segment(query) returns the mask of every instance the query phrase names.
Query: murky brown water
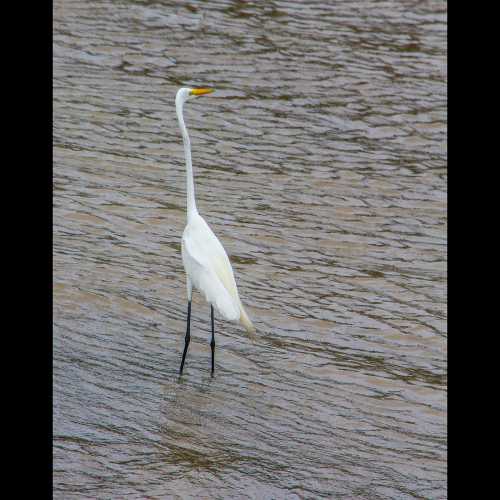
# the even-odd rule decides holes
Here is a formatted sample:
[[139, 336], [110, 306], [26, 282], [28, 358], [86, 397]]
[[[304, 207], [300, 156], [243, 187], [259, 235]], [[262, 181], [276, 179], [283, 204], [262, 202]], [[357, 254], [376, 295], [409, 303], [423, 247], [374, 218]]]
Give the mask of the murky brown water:
[[[446, 6], [442, 1], [232, 2], [54, 1], [54, 498], [361, 498], [369, 499], [446, 498]], [[177, 378], [185, 332], [186, 292], [179, 244], [185, 221], [185, 176], [183, 150], [174, 109], [174, 94], [180, 85], [211, 85], [217, 93], [187, 104], [185, 117], [191, 135], [198, 207], [225, 246], [233, 262], [241, 297], [259, 332], [253, 345], [239, 326], [216, 320], [216, 377], [210, 379], [209, 308], [196, 293], [193, 305], [192, 340], [183, 380]]]

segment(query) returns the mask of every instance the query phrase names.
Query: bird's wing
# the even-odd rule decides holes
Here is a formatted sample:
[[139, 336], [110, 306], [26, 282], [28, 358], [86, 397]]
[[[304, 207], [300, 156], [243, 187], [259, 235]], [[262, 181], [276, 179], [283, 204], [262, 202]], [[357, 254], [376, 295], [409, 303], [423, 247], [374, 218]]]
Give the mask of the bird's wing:
[[208, 225], [206, 228], [194, 230], [186, 229], [182, 239], [182, 252], [184, 264], [187, 273], [196, 288], [204, 294], [207, 301], [216, 307], [225, 319], [234, 321], [239, 319], [240, 315], [239, 301], [231, 267], [224, 249], [210, 229], [207, 233]]

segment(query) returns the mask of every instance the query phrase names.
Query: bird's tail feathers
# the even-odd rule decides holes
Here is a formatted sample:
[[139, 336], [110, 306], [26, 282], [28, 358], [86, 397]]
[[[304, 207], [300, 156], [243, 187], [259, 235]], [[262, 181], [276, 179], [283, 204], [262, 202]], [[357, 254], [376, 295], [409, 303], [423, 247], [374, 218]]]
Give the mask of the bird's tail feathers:
[[248, 334], [251, 339], [255, 339], [255, 334], [256, 330], [254, 326], [246, 313], [245, 309], [243, 307], [240, 302], [240, 322], [242, 325], [246, 330]]

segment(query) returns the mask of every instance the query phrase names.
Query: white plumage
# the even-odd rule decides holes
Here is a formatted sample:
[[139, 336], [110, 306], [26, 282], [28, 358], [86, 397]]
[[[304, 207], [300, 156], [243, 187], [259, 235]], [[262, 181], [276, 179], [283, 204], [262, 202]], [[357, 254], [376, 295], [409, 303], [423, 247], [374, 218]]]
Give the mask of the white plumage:
[[186, 227], [182, 239], [182, 253], [184, 265], [188, 278], [194, 287], [203, 293], [207, 302], [213, 305], [225, 320], [234, 321], [239, 320], [240, 314], [240, 302], [232, 269], [227, 254], [219, 241], [202, 217], [198, 215], [192, 218]]
[[225, 250], [220, 242], [203, 218], [199, 215], [196, 205], [194, 193], [194, 185], [189, 138], [183, 117], [183, 105], [190, 97], [209, 93], [212, 89], [200, 89], [182, 88], [177, 92], [176, 101], [176, 109], [183, 138], [186, 160], [187, 184], [187, 224], [182, 237], [182, 257], [187, 279], [187, 293], [189, 302], [191, 302], [192, 290], [193, 286], [205, 296], [206, 301], [212, 305], [224, 319], [231, 321], [237, 321], [243, 325], [250, 335], [256, 330], [246, 313], [240, 300], [231, 264]]

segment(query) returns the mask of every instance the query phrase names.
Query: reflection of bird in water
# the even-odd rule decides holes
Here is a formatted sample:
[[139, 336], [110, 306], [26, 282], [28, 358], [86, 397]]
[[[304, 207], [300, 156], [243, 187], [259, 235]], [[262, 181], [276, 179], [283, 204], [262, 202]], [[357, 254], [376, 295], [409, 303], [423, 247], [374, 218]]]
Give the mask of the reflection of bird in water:
[[246, 313], [240, 300], [232, 268], [228, 257], [221, 243], [205, 221], [198, 213], [195, 200], [190, 141], [183, 117], [183, 105], [190, 98], [210, 93], [212, 89], [203, 88], [199, 89], [180, 88], [176, 96], [176, 110], [182, 134], [186, 160], [187, 186], [187, 224], [182, 237], [182, 255], [184, 266], [187, 276], [187, 290], [188, 302], [187, 325], [184, 349], [179, 373], [182, 374], [186, 355], [190, 340], [190, 323], [192, 290], [193, 286], [205, 295], [206, 300], [211, 304], [211, 325], [212, 329], [211, 346], [212, 356], [211, 373], [214, 374], [214, 353], [215, 349], [214, 330], [214, 308], [227, 320], [240, 322], [251, 335], [256, 330]]

